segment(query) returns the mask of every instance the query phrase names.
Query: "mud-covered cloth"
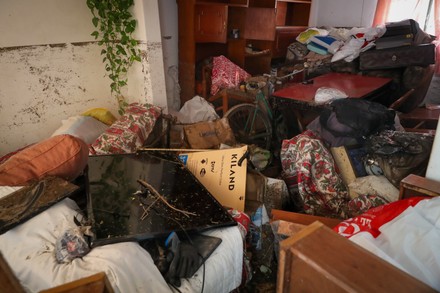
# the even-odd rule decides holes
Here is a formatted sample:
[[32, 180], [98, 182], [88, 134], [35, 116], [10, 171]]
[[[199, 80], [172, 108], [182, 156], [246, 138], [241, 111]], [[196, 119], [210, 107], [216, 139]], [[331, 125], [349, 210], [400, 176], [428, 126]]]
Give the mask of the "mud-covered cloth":
[[[347, 188], [336, 169], [332, 155], [319, 138], [311, 131], [306, 131], [291, 139], [283, 141], [281, 150], [282, 166], [284, 172], [287, 179], [289, 189], [294, 192], [297, 187], [300, 199], [305, 213], [310, 214], [330, 217], [343, 218], [347, 217], [346, 212], [344, 210], [350, 199]], [[297, 180], [297, 186], [294, 184]]]

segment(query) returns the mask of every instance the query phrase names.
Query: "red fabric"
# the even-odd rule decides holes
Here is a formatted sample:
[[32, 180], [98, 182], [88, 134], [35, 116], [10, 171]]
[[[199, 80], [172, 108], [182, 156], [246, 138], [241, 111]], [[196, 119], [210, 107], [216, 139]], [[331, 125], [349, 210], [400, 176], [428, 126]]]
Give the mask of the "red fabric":
[[[298, 180], [298, 191], [304, 212], [308, 214], [338, 218], [348, 218], [345, 209], [350, 199], [347, 188], [344, 184], [335, 166], [333, 158], [330, 152], [324, 145], [320, 139], [311, 131], [307, 130], [300, 134], [289, 140], [283, 140], [281, 151], [281, 164], [285, 175], [291, 183], [296, 176]], [[294, 186], [290, 185], [289, 188], [292, 193]]]
[[219, 90], [226, 88], [233, 88], [239, 86], [240, 82], [242, 82], [252, 76], [237, 65], [232, 62], [224, 56], [213, 57], [212, 81], [211, 90], [211, 95], [215, 95]]
[[30, 181], [39, 179], [45, 176], [57, 176], [69, 180], [74, 179], [82, 173], [88, 161], [88, 146], [83, 140], [67, 134], [62, 134], [47, 139], [28, 147], [14, 155], [10, 157], [7, 161], [0, 165], [0, 186], [18, 186], [27, 185]]
[[337, 233], [348, 238], [360, 232], [369, 232], [374, 237], [380, 236], [380, 227], [385, 224], [394, 219], [409, 207], [415, 206], [419, 202], [427, 198], [428, 197], [413, 197], [407, 199], [401, 200], [373, 208], [361, 215], [345, 220], [332, 229], [337, 232]]
[[161, 114], [161, 110], [159, 107], [149, 104], [132, 103], [127, 107], [123, 116], [114, 123], [102, 134], [98, 138], [90, 147], [89, 150], [90, 155], [134, 153], [137, 149], [137, 148], [142, 146], [151, 132], [158, 118]]
[[29, 144], [31, 145], [28, 145], [22, 148], [16, 150], [7, 154], [0, 158], [0, 164], [4, 163], [7, 160], [14, 155], [27, 148], [33, 145], [34, 144]]

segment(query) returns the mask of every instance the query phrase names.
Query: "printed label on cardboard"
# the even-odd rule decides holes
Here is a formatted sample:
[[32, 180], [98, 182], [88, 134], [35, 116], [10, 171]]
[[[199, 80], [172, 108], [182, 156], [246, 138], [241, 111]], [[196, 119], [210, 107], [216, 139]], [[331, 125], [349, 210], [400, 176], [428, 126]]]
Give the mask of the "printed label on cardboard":
[[245, 154], [247, 150], [247, 146], [239, 148], [195, 152], [180, 154], [179, 158], [183, 163], [207, 189], [223, 206], [236, 209], [240, 211], [244, 211], [246, 180], [247, 161], [245, 158], [239, 166], [239, 161]]

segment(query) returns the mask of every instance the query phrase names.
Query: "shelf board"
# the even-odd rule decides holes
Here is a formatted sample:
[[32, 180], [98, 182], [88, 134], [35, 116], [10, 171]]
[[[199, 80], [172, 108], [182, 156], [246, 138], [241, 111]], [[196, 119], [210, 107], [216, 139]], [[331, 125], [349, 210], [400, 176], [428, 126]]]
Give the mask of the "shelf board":
[[283, 2], [298, 3], [311, 4], [311, 0], [277, 0], [277, 2]]
[[247, 7], [249, 6], [248, 3], [235, 3], [221, 2], [203, 1], [197, 1], [196, 4], [211, 5], [225, 5], [229, 7]]
[[271, 53], [270, 49], [269, 51], [265, 52], [252, 54], [253, 53], [245, 53], [245, 55], [243, 55], [247, 58], [261, 57], [270, 55]]

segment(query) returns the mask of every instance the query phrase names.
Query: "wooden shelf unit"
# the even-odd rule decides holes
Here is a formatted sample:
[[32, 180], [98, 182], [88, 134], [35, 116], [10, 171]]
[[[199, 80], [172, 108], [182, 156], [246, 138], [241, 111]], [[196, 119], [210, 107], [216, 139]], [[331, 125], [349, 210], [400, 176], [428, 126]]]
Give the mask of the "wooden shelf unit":
[[[292, 43], [298, 34], [307, 28], [310, 11], [311, 1], [302, 0], [298, 1], [276, 0], [177, 0], [178, 5], [179, 47], [179, 82], [181, 89], [181, 105], [196, 95], [196, 66], [207, 57], [223, 55], [253, 75], [270, 73], [271, 62], [275, 58], [285, 58], [288, 45]], [[270, 52], [263, 54], [246, 54], [246, 47], [250, 45], [256, 49]], [[230, 33], [234, 29], [239, 31], [238, 38], [234, 39]]]
[[[179, 29], [179, 81], [181, 88], [181, 104], [191, 99], [196, 93], [196, 65], [207, 57], [224, 55], [239, 66], [253, 75], [270, 72], [271, 53], [265, 54], [246, 54], [246, 47], [250, 44], [255, 48], [271, 51], [275, 35], [275, 0], [210, 0], [199, 1], [195, 0], [177, 0], [178, 5]], [[240, 32], [237, 39], [232, 39], [231, 32], [234, 28]]]
[[312, 0], [278, 0], [276, 4], [276, 31], [275, 40], [273, 46], [273, 58], [285, 58], [287, 51], [287, 47], [294, 42], [296, 37], [303, 31], [307, 29], [310, 15], [311, 4]]

